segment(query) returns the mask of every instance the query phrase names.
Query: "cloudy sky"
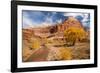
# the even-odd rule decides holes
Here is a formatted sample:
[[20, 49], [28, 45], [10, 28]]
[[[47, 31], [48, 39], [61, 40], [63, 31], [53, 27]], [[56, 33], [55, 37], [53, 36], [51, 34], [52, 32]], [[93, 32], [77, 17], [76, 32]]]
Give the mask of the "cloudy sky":
[[68, 12], [55, 12], [41, 11], [35, 11], [23, 10], [22, 12], [23, 22], [22, 20], [23, 24], [23, 28], [32, 27], [38, 27], [38, 26], [40, 27], [45, 26], [54, 25], [58, 23], [61, 23], [70, 16], [72, 16], [76, 18], [81, 22], [83, 26], [88, 27], [90, 27], [90, 14], [86, 13], [76, 13], [72, 12], [74, 13]]

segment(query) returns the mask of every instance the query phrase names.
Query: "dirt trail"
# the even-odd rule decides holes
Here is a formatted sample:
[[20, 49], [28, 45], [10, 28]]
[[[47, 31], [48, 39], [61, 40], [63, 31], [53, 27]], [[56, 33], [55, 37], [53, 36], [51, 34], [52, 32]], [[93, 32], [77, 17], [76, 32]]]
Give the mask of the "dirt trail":
[[40, 48], [30, 56], [26, 62], [30, 62], [33, 61], [31, 62], [36, 61], [46, 61], [46, 56], [47, 58], [49, 50], [46, 46], [42, 46], [44, 47]]

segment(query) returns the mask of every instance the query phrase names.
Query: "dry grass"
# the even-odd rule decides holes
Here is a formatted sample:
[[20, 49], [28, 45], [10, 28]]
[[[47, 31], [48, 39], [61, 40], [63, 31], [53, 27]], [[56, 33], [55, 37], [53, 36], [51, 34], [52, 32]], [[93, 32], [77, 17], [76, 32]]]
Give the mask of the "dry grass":
[[61, 56], [61, 60], [71, 60], [72, 58], [72, 53], [70, 48], [61, 48], [60, 50]]

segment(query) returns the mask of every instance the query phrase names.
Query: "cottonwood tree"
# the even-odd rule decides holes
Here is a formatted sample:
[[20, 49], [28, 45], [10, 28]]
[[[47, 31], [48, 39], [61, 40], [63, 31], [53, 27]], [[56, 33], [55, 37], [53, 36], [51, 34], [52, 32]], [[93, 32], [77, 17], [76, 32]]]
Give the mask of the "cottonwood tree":
[[86, 38], [86, 34], [85, 30], [81, 28], [71, 27], [69, 28], [64, 31], [64, 37], [66, 42], [68, 46], [74, 46], [77, 39], [79, 41], [85, 38]]

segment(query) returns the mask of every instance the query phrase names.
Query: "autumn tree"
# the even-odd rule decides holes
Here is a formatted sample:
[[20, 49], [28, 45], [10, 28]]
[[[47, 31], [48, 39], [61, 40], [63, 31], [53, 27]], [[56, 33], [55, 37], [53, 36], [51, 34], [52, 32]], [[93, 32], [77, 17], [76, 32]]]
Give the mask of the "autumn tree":
[[38, 39], [32, 39], [32, 41], [30, 45], [30, 49], [32, 50], [41, 48], [40, 47], [40, 43]]
[[81, 28], [71, 27], [69, 28], [68, 29], [64, 31], [64, 37], [67, 44], [67, 45], [71, 46], [75, 45], [76, 40], [80, 41], [81, 40], [85, 38], [86, 38], [86, 31], [85, 33], [84, 29]]

